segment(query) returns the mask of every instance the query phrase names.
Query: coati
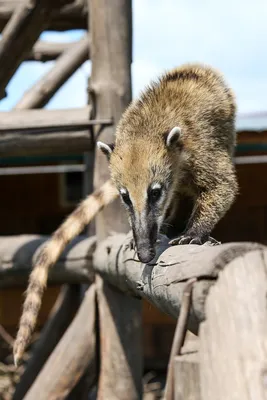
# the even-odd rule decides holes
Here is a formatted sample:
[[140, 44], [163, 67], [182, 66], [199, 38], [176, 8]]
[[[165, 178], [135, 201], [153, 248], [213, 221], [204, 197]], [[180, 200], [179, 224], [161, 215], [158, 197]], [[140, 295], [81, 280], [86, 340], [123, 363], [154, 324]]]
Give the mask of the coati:
[[48, 269], [54, 264], [68, 242], [78, 235], [100, 209], [112, 201], [119, 195], [128, 212], [138, 256], [141, 262], [148, 263], [154, 258], [157, 235], [161, 228], [167, 227], [167, 232], [179, 232], [178, 237], [174, 237], [170, 244], [202, 244], [207, 240], [211, 231], [233, 203], [238, 188], [232, 159], [235, 142], [235, 120], [236, 108], [234, 96], [219, 73], [210, 67], [191, 63], [167, 72], [145, 89], [140, 98], [132, 102], [123, 115], [116, 129], [115, 146], [98, 142], [98, 146], [108, 158], [112, 181], [107, 181], [100, 189], [85, 199], [58, 229], [40, 253], [30, 277], [18, 334], [14, 346], [14, 356], [15, 364], [19, 361], [32, 334], [41, 303], [41, 298], [47, 282]]

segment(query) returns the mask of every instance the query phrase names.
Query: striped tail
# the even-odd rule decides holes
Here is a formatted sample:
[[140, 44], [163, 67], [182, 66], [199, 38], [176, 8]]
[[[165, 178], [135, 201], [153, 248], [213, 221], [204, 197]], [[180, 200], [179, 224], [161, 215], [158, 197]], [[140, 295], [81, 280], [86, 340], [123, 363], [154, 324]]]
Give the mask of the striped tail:
[[51, 238], [43, 248], [38, 256], [34, 267], [29, 278], [29, 284], [26, 293], [26, 298], [23, 306], [23, 310], [19, 325], [18, 333], [13, 347], [14, 361], [16, 367], [21, 359], [26, 348], [29, 343], [36, 324], [36, 322], [41, 305], [43, 293], [46, 287], [47, 283], [49, 269], [53, 266], [68, 243], [77, 236], [105, 205], [106, 206], [118, 197], [118, 192], [109, 179], [100, 189], [94, 192], [85, 199], [81, 203], [67, 218], [59, 228], [54, 233]]

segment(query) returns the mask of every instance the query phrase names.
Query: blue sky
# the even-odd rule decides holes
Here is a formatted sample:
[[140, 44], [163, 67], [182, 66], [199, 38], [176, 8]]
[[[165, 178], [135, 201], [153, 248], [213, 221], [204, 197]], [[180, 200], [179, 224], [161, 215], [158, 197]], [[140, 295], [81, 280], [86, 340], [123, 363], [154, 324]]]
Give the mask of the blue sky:
[[[248, 1], [234, 0], [215, 1], [211, 0], [163, 0], [133, 0], [133, 42], [134, 46], [132, 72], [134, 98], [147, 83], [165, 70], [186, 62], [198, 61], [206, 63], [218, 68], [223, 72], [228, 82], [233, 88], [236, 94], [240, 113], [267, 111], [267, 54], [266, 50], [267, 28], [267, 2], [263, 0]], [[8, 97], [0, 102], [0, 110], [8, 110], [13, 107], [27, 89], [52, 67], [53, 62], [42, 63], [36, 62], [27, 62], [21, 66], [7, 88]], [[50, 102], [47, 107], [52, 108], [81, 107], [86, 103], [86, 83], [90, 70], [90, 62], [86, 62], [76, 73], [61, 89]], [[61, 33], [49, 32], [42, 34], [41, 38], [46, 40], [61, 41], [73, 41], [82, 37], [83, 31]]]

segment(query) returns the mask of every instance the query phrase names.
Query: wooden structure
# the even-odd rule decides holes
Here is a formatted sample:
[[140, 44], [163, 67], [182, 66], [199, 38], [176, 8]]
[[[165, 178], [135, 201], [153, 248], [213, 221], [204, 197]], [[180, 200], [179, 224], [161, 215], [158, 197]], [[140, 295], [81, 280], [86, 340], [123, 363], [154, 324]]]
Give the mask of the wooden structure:
[[[266, 247], [267, 231], [265, 213], [267, 198], [264, 181], [259, 183], [259, 171], [265, 171], [267, 164], [248, 164], [252, 157], [265, 156], [266, 150], [261, 145], [267, 142], [267, 135], [264, 131], [256, 139], [252, 131], [240, 131], [237, 152], [237, 168], [242, 194], [225, 219], [217, 227], [214, 235], [223, 241], [238, 241], [220, 246], [182, 246], [169, 248], [167, 237], [162, 237], [155, 265], [143, 265], [135, 260], [127, 235], [128, 227], [118, 201], [97, 215], [95, 226], [95, 236], [81, 236], [68, 246], [50, 275], [50, 287], [45, 297], [39, 325], [41, 326], [57, 296], [59, 285], [64, 284], [38, 340], [31, 348], [31, 357], [19, 371], [20, 379], [12, 396], [13, 400], [28, 399], [87, 399], [89, 390], [97, 383], [97, 399], [142, 399], [143, 361], [141, 343], [141, 298], [153, 305], [154, 309], [145, 307], [145, 317], [150, 323], [157, 308], [175, 320], [179, 316], [183, 301], [183, 292], [188, 280], [195, 278], [187, 327], [200, 338], [189, 340], [174, 358], [172, 374], [174, 381], [173, 388], [165, 393], [166, 400], [170, 400], [170, 392], [177, 399], [207, 400], [212, 399], [262, 399], [266, 397], [265, 339], [267, 327], [265, 298], [266, 278]], [[0, 29], [2, 33], [0, 44], [0, 97], [5, 97], [7, 84], [21, 63], [27, 60], [57, 60], [49, 73], [30, 89], [9, 113], [0, 112], [0, 152], [2, 172], [9, 175], [9, 190], [2, 195], [0, 234], [10, 235], [54, 230], [74, 204], [63, 210], [57, 206], [57, 184], [49, 175], [40, 175], [29, 182], [23, 176], [17, 177], [13, 167], [20, 157], [40, 157], [33, 162], [35, 170], [42, 173], [41, 160], [45, 160], [47, 171], [52, 170], [51, 164], [59, 155], [77, 161], [77, 154], [85, 153], [78, 169], [84, 173], [87, 183], [84, 194], [105, 181], [108, 175], [106, 161], [100, 153], [94, 154], [96, 137], [108, 142], [113, 138], [115, 125], [131, 99], [131, 0], [53, 0], [0, 0]], [[6, 310], [5, 318], [11, 318], [6, 304], [11, 302], [19, 317], [20, 308], [14, 305], [26, 284], [36, 253], [47, 237], [38, 235], [4, 236], [0, 241], [0, 310]], [[89, 104], [80, 109], [66, 110], [40, 110], [89, 56], [92, 62], [92, 73], [88, 84]], [[52, 44], [37, 40], [40, 33], [48, 29], [63, 30], [76, 28], [85, 29], [84, 38], [72, 44]], [[145, 330], [145, 351], [148, 357], [159, 344], [156, 339], [153, 348], [151, 331]], [[169, 336], [161, 331], [161, 343], [165, 341], [170, 345], [174, 322]], [[5, 187], [4, 176], [0, 176], [0, 186]], [[7, 218], [7, 208], [15, 213]], [[12, 339], [5, 333], [5, 338], [11, 345]], [[33, 188], [38, 193], [29, 198]], [[114, 236], [109, 236], [112, 231], [119, 232]], [[263, 244], [248, 243], [253, 240]], [[249, 173], [252, 178], [247, 185]], [[21, 207], [15, 210], [18, 201]]]

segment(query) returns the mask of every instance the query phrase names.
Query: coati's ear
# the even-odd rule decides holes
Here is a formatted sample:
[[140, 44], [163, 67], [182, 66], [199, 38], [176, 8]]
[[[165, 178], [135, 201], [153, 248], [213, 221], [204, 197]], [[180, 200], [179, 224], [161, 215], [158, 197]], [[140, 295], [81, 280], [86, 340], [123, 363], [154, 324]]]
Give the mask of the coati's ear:
[[178, 144], [179, 140], [181, 137], [181, 128], [179, 127], [174, 127], [168, 134], [166, 138], [166, 145], [169, 149], [170, 148], [175, 145]]
[[109, 145], [99, 141], [97, 143], [98, 150], [99, 148], [107, 158], [109, 160], [112, 153], [114, 149], [114, 144], [111, 144]]

